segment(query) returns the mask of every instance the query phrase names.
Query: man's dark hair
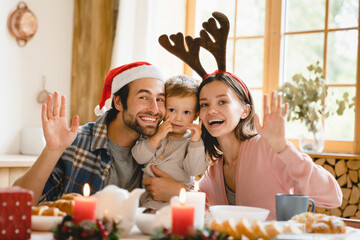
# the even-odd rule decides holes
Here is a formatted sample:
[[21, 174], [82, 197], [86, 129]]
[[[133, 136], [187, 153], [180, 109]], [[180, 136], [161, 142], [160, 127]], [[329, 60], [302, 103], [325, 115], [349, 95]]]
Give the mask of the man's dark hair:
[[114, 94], [111, 105], [111, 107], [106, 117], [106, 122], [107, 126], [114, 120], [119, 112], [115, 107], [114, 100], [116, 96], [119, 96], [124, 110], [127, 109], [127, 101], [129, 93], [129, 84], [127, 84], [124, 86], [115, 93]]

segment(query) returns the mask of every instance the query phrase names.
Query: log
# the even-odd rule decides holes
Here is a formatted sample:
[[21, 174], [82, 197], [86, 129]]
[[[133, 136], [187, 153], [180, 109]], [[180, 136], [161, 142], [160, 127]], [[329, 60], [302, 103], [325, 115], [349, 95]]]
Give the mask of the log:
[[350, 179], [349, 175], [347, 175], [347, 186], [348, 188], [352, 188], [353, 185]]
[[343, 213], [343, 217], [350, 217], [354, 216], [356, 211], [357, 211], [357, 206], [355, 205], [349, 205], [344, 209]]
[[335, 164], [335, 170], [336, 176], [340, 176], [346, 173], [348, 169], [347, 168], [344, 160], [341, 160]]
[[354, 186], [353, 187], [350, 195], [349, 204], [357, 204], [359, 202], [360, 196], [360, 192], [358, 187]]
[[343, 199], [344, 199], [348, 201], [350, 196], [351, 190], [352, 189], [345, 188], [341, 188], [343, 195]]
[[347, 165], [348, 168], [352, 170], [359, 170], [360, 168], [360, 161], [356, 160], [348, 160], [346, 165]]
[[333, 168], [334, 167], [329, 166], [331, 165], [325, 164], [323, 165], [324, 169], [325, 169], [329, 172], [335, 177], [336, 177], [335, 172]]
[[348, 173], [350, 178], [353, 183], [358, 183], [359, 178], [358, 177], [358, 171], [353, 170], [349, 170], [349, 171]]
[[355, 217], [359, 219], [360, 219], [360, 211], [358, 211], [355, 213]]
[[341, 217], [342, 215], [342, 211], [338, 208], [332, 208], [334, 209], [330, 209], [330, 214], [336, 216]]
[[324, 162], [325, 164], [325, 159], [324, 158], [320, 158], [316, 160], [315, 159], [315, 163], [321, 166], [323, 166]]
[[315, 207], [315, 212], [318, 213], [325, 213], [325, 208], [319, 207]]
[[344, 174], [338, 178], [337, 181], [341, 188], [342, 187], [346, 184], [347, 184], [347, 174]]
[[343, 198], [342, 203], [340, 207], [341, 211], [342, 209], [343, 211], [348, 204], [348, 200], [344, 199]]
[[333, 158], [327, 158], [326, 160], [330, 165], [335, 166], [336, 160]]

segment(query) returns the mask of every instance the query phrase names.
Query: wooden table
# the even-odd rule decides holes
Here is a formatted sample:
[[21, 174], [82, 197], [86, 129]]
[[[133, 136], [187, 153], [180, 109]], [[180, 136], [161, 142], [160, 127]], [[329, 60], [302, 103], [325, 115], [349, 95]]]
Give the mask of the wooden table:
[[[135, 239], [142, 240], [146, 240], [150, 239], [150, 236], [142, 234], [139, 229], [135, 226], [134, 226], [131, 231], [128, 237], [121, 237], [121, 240]], [[52, 240], [53, 238], [53, 234], [50, 232], [41, 232], [33, 231], [31, 235], [31, 239], [29, 240]]]
[[[131, 231], [128, 237], [122, 237], [121, 240], [128, 240], [132, 239], [145, 240], [149, 240], [150, 236], [142, 234], [139, 229], [135, 226], [134, 226]], [[31, 239], [32, 240], [52, 240], [53, 236], [51, 232], [32, 232]], [[296, 238], [296, 235], [279, 235], [276, 239], [281, 240], [286, 239], [290, 240], [293, 239], [300, 240], [312, 239], [310, 240], [319, 239], [308, 236], [310, 237], [305, 239], [303, 234], [301, 238]], [[340, 239], [347, 240], [359, 240], [360, 238], [360, 231], [359, 229], [355, 229], [353, 233], [349, 234], [346, 238], [342, 238]], [[321, 238], [321, 240], [326, 240], [330, 239], [333, 240], [337, 238], [328, 238], [323, 237], [325, 238]]]

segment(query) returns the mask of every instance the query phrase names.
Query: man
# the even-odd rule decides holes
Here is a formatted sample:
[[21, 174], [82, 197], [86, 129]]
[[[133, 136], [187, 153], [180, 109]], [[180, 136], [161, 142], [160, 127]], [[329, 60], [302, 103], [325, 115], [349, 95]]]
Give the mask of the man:
[[[83, 185], [89, 182], [92, 193], [100, 190], [105, 186], [111, 184], [130, 190], [141, 186], [142, 173], [141, 168], [134, 160], [131, 155], [131, 148], [141, 134], [149, 136], [154, 135], [160, 122], [164, 118], [165, 106], [164, 79], [157, 68], [146, 62], [135, 62], [111, 70], [106, 77], [99, 107], [95, 112], [104, 114], [94, 123], [87, 123], [79, 129], [79, 116], [73, 116], [71, 129], [68, 129], [66, 121], [66, 100], [63, 95], [60, 102], [58, 93], [54, 92], [54, 101], [50, 94], [47, 99], [47, 104], [42, 105], [42, 122], [46, 145], [38, 159], [25, 175], [20, 178], [13, 184], [34, 191], [34, 203], [59, 199], [63, 194], [73, 192], [82, 193]], [[154, 194], [161, 194], [162, 198], [168, 199], [178, 191], [181, 185], [160, 171], [154, 168], [155, 174], [159, 174], [162, 179], [158, 182], [153, 180], [144, 186], [150, 186]], [[112, 97], [112, 107], [108, 112], [104, 110], [105, 101]]]

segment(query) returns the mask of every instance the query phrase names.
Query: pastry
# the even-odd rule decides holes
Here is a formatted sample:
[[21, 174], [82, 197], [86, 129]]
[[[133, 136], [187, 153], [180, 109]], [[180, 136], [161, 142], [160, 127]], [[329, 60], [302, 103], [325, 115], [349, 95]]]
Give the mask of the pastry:
[[279, 222], [273, 221], [269, 223], [270, 224], [265, 225], [265, 228], [269, 239], [271, 239], [278, 235], [282, 233], [282, 231], [283, 231], [281, 227], [278, 223]]
[[240, 219], [236, 225], [236, 228], [239, 234], [245, 235], [247, 238], [252, 239], [256, 239], [257, 237], [253, 231], [252, 228], [251, 223], [247, 220], [249, 219], [244, 218], [242, 219]]
[[218, 232], [222, 232], [223, 231], [222, 226], [215, 218], [211, 223], [209, 227], [209, 228], [214, 230]]
[[290, 220], [294, 221], [304, 223], [306, 227], [306, 232], [311, 233], [345, 233], [346, 231], [345, 227], [346, 225], [341, 219], [335, 216], [329, 216], [324, 214], [320, 214], [316, 213], [307, 212], [295, 216]]
[[77, 193], [70, 193], [66, 194], [62, 195], [63, 196], [59, 199], [68, 200], [74, 200], [75, 197], [82, 196], [81, 194]]
[[60, 199], [53, 202], [52, 201], [44, 202], [40, 203], [39, 206], [42, 206], [55, 207], [69, 215], [73, 215], [74, 201], [72, 200], [68, 200]]
[[239, 234], [237, 230], [233, 227], [234, 223], [233, 225], [229, 220], [227, 220], [222, 223], [222, 230], [226, 232], [229, 235], [233, 237], [233, 239], [241, 239], [241, 234]]
[[58, 208], [54, 207], [50, 207], [46, 209], [42, 212], [41, 216], [66, 216], [66, 213], [59, 210]]
[[43, 212], [45, 210], [49, 208], [49, 207], [44, 205], [42, 206], [36, 206], [32, 207], [32, 215], [40, 216]]
[[55, 207], [64, 212], [68, 214], [69, 215], [73, 215], [73, 211], [74, 205], [75, 204], [73, 200], [68, 200], [60, 199], [53, 202], [53, 203], [51, 207]]
[[254, 236], [255, 235], [265, 240], [266, 240], [270, 239], [265, 228], [264, 224], [258, 220], [255, 220], [252, 224], [252, 231], [254, 232]]

